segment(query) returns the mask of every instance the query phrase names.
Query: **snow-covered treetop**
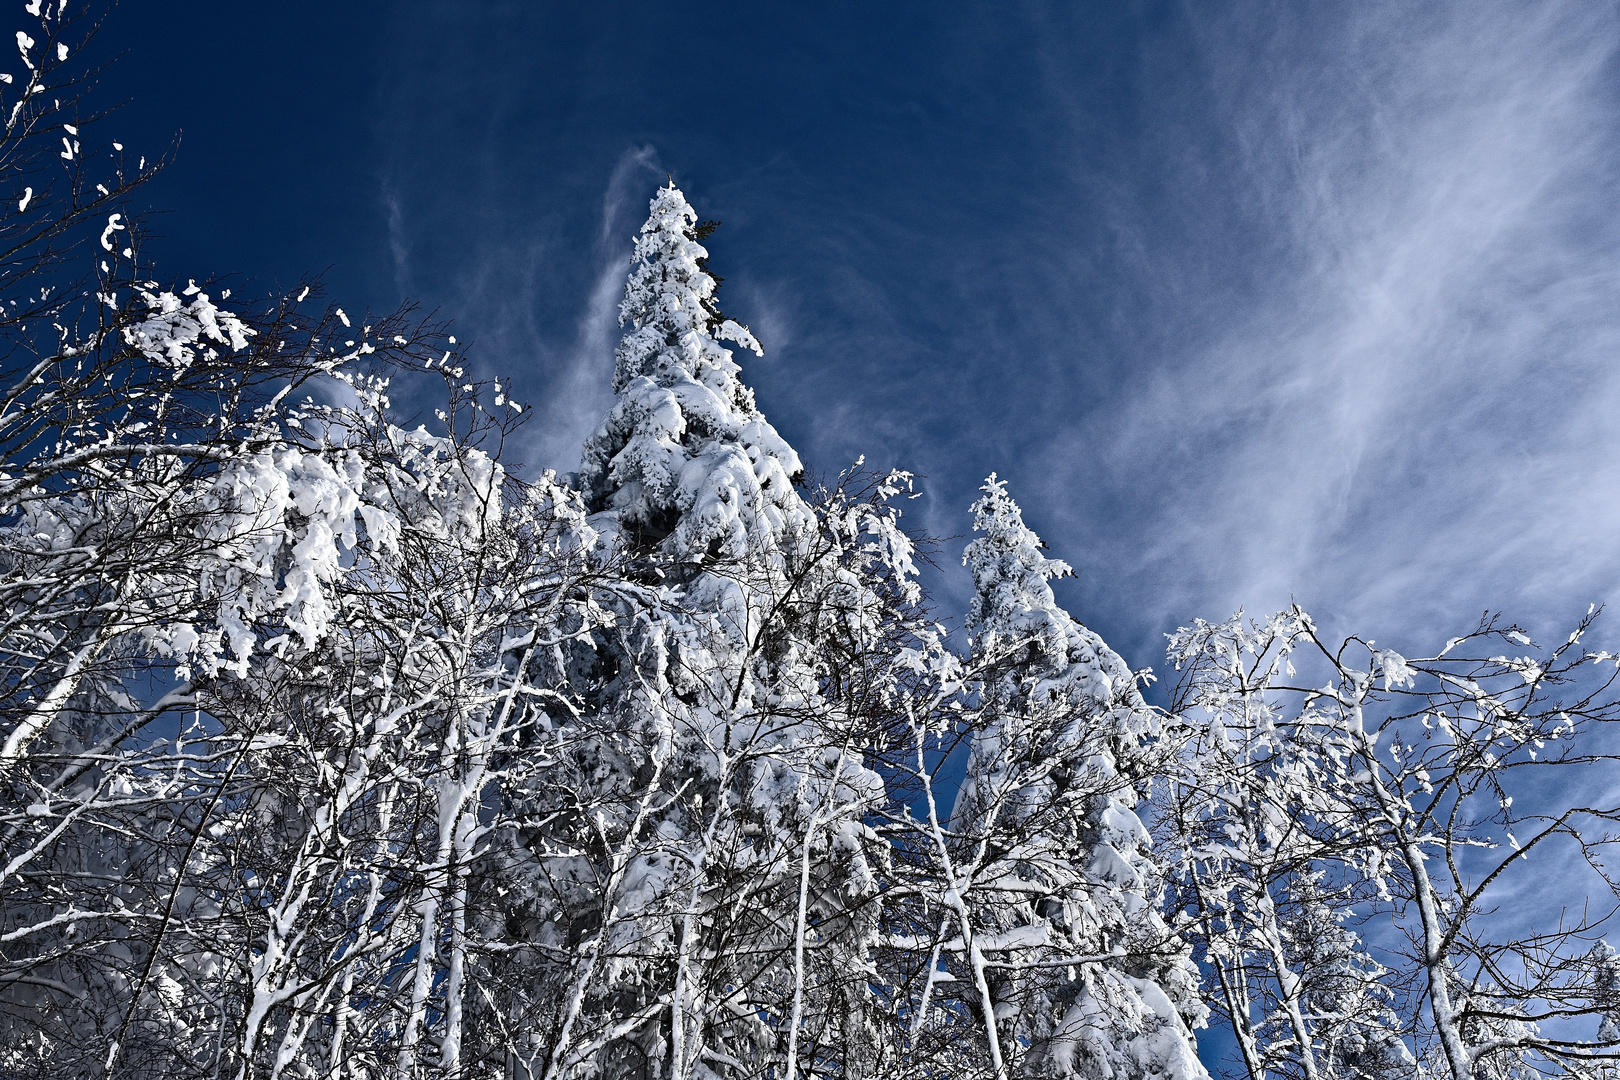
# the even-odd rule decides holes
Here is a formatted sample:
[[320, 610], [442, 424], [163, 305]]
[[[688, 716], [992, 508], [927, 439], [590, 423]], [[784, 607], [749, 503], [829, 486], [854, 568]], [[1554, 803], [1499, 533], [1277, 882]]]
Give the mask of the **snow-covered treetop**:
[[673, 182], [656, 193], [635, 246], [634, 264], [620, 309], [620, 325], [630, 324], [616, 355], [614, 408], [584, 447], [580, 484], [592, 512], [611, 512], [620, 530], [636, 545], [657, 545], [683, 563], [735, 557], [780, 540], [787, 525], [809, 521], [808, 511], [791, 486], [802, 470], [798, 456], [761, 415], [724, 340], [734, 341], [762, 356], [762, 348], [745, 326], [721, 317], [714, 303], [716, 282], [700, 265], [708, 254], [695, 238], [697, 216]]
[[964, 564], [970, 567], [977, 591], [971, 605], [968, 628], [982, 632], [1029, 633], [1022, 621], [1031, 611], [1056, 611], [1056, 602], [1047, 580], [1072, 575], [1072, 569], [1067, 563], [1041, 555], [1045, 543], [1023, 523], [1020, 507], [1006, 491], [1006, 483], [992, 472], [980, 489], [983, 496], [971, 506], [976, 531], [986, 534], [970, 542], [964, 553]]
[[1119, 655], [1058, 605], [1048, 581], [1073, 574], [1069, 564], [1043, 555], [1044, 543], [1024, 522], [1019, 506], [1006, 491], [1006, 484], [992, 473], [981, 487], [982, 497], [972, 505], [975, 529], [983, 535], [968, 543], [963, 560], [974, 576], [975, 590], [966, 627], [973, 633], [975, 653], [982, 656], [995, 650], [1027, 647], [1026, 662], [1019, 669], [1034, 677], [1032, 684], [1018, 687], [1016, 692], [1035, 693], [1075, 701], [1109, 702], [1122, 692], [1138, 703], [1131, 671]]
[[619, 325], [634, 324], [617, 349], [613, 388], [617, 394], [637, 375], [654, 376], [670, 365], [678, 365], [686, 374], [702, 379], [707, 367], [724, 367], [730, 352], [704, 346], [720, 340], [732, 340], [760, 356], [763, 349], [746, 327], [721, 316], [715, 302], [717, 281], [702, 269], [709, 252], [693, 238], [698, 221], [695, 212], [672, 181], [651, 200], [649, 217], [642, 227], [634, 250], [634, 267], [620, 305]]

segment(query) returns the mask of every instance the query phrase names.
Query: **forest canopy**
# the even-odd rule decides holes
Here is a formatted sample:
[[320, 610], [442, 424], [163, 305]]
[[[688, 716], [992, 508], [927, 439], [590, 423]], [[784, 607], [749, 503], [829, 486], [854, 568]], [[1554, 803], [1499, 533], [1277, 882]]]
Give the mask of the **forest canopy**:
[[[991, 473], [966, 512], [970, 610], [936, 611], [918, 567], [940, 544], [908, 531], [912, 475], [853, 466], [820, 484], [759, 408], [736, 354], [765, 355], [754, 333], [719, 309], [703, 223], [673, 179], [652, 193], [624, 285], [610, 409], [583, 445], [578, 473], [521, 470], [506, 451], [529, 411], [433, 321], [413, 311], [351, 315], [313, 281], [253, 299], [152, 265], [131, 198], [160, 166], [105, 138], [81, 56], [90, 17], [35, 0], [16, 39], [24, 74], [0, 79], [0, 350], [0, 1077], [422, 1077], [568, 1080], [1174, 1078], [1614, 1077], [1620, 1068], [1620, 958], [1605, 939], [1613, 911], [1615, 656], [1588, 647], [1595, 609], [1549, 648], [1495, 615], [1410, 658], [1358, 636], [1330, 641], [1304, 609], [1189, 623], [1169, 638], [1169, 696], [1059, 604], [1051, 583], [1072, 573], [1029, 527], [1007, 483]], [[410, 425], [389, 394], [432, 395], [431, 422]]]

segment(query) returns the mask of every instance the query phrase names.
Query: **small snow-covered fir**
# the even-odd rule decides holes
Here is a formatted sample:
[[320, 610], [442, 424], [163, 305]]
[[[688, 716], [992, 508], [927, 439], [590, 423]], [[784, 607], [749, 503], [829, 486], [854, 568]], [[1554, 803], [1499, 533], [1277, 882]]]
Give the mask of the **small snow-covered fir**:
[[[977, 536], [963, 554], [976, 586], [967, 624], [983, 675], [966, 770], [952, 817], [961, 865], [981, 883], [970, 920], [988, 933], [980, 951], [1000, 956], [1001, 965], [981, 977], [1008, 1036], [1003, 1043], [1023, 1052], [1015, 1067], [1026, 1075], [1203, 1078], [1188, 1026], [1205, 1015], [1196, 995], [1197, 972], [1158, 911], [1159, 877], [1147, 831], [1134, 811], [1137, 795], [1121, 768], [1140, 770], [1144, 736], [1159, 728], [1128, 667], [1113, 650], [1058, 605], [1048, 581], [1071, 573], [1067, 564], [1048, 557], [1001, 480], [991, 474], [972, 508]], [[1087, 957], [1065, 968], [1063, 957]]]

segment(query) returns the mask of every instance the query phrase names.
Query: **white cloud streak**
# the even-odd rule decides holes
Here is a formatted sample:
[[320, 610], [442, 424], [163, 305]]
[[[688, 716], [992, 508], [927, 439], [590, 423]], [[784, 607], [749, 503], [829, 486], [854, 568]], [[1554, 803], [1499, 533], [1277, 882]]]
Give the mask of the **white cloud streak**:
[[650, 179], [661, 172], [655, 148], [646, 146], [626, 150], [619, 158], [604, 191], [596, 254], [595, 283], [577, 325], [573, 348], [563, 361], [536, 418], [527, 431], [526, 457], [533, 463], [565, 471], [577, 469], [582, 445], [612, 404], [611, 379], [614, 352], [619, 338], [618, 306], [628, 271], [629, 253], [651, 189]]
[[384, 202], [387, 212], [386, 218], [387, 236], [392, 263], [395, 286], [403, 296], [409, 291], [410, 282], [409, 249], [407, 245], [404, 222], [403, 207], [399, 196], [391, 184], [385, 183], [383, 191]]

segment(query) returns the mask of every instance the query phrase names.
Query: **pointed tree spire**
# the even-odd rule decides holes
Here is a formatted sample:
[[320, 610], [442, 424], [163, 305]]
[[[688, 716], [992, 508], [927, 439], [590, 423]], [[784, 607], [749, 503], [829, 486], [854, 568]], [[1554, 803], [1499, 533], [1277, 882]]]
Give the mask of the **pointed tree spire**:
[[656, 192], [636, 243], [633, 267], [620, 308], [620, 326], [629, 326], [615, 355], [615, 406], [584, 447], [580, 484], [592, 512], [610, 512], [634, 547], [659, 547], [678, 562], [700, 562], [707, 558], [739, 558], [754, 545], [778, 541], [786, 524], [805, 520], [807, 512], [791, 486], [803, 470], [796, 453], [765, 420], [723, 341], [732, 341], [762, 356], [762, 348], [746, 327], [721, 315], [715, 303], [716, 281], [703, 267], [708, 253], [698, 241], [697, 216], [673, 181]]

